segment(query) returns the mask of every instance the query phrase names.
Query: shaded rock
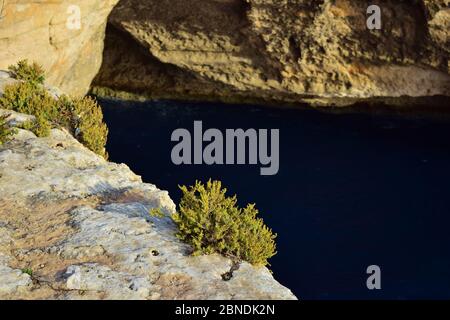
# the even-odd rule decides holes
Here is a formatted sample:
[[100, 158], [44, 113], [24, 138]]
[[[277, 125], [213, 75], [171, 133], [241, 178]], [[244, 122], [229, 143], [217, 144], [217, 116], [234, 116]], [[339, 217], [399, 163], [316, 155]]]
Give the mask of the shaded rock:
[[[386, 97], [450, 95], [449, 56], [448, 46], [449, 28], [448, 2], [441, 0], [415, 1], [402, 1], [384, 0], [379, 3], [382, 10], [382, 30], [368, 30], [366, 25], [368, 1], [338, 0], [293, 1], [231, 0], [216, 1], [202, 0], [154, 0], [143, 3], [136, 0], [122, 0], [112, 12], [107, 35], [103, 67], [93, 83], [97, 86], [168, 98], [182, 98], [257, 99], [293, 102], [306, 101], [316, 98], [328, 99], [331, 105], [335, 99], [367, 99], [373, 97]], [[117, 48], [117, 43], [126, 43], [126, 51]]]

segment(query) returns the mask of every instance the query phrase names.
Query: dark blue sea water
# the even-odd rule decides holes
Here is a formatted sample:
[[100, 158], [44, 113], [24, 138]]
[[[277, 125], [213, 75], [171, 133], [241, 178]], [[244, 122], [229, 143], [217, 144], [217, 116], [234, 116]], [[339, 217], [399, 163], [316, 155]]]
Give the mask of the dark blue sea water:
[[[450, 124], [423, 120], [407, 120], [384, 116], [324, 114], [320, 112], [270, 109], [244, 105], [231, 106], [214, 103], [156, 102], [136, 103], [100, 100], [110, 132], [107, 148], [112, 161], [126, 163], [145, 180], [169, 191], [176, 203], [180, 197], [179, 184], [192, 184], [196, 180], [221, 179], [232, 194], [236, 193], [241, 204], [256, 203], [265, 221], [278, 235], [278, 254], [270, 260], [275, 278], [303, 299], [409, 299], [450, 298]], [[277, 176], [259, 176], [259, 166], [174, 166], [171, 161], [171, 132], [178, 128], [186, 128], [192, 131], [194, 120], [202, 120], [204, 128], [256, 128], [280, 128], [280, 170]], [[366, 267], [377, 264], [381, 269], [381, 290], [369, 291], [366, 286]]]

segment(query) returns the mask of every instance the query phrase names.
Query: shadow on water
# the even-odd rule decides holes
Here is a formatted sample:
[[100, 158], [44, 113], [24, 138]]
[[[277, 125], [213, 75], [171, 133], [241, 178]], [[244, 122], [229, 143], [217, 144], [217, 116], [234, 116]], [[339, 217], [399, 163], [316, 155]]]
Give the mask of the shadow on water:
[[[146, 181], [168, 190], [175, 202], [179, 202], [178, 184], [191, 184], [197, 179], [206, 180], [210, 178], [222, 180], [230, 192], [237, 194], [241, 204], [255, 202], [267, 224], [278, 234], [278, 253], [271, 261], [274, 277], [303, 299], [393, 299], [450, 298], [450, 233], [448, 227], [450, 220], [450, 124], [421, 120], [409, 120], [359, 114], [347, 115], [333, 115], [310, 111], [281, 110], [261, 108], [254, 106], [234, 106], [209, 103], [191, 103], [160, 101], [144, 103], [101, 100], [110, 134], [107, 148], [112, 161], [126, 163]], [[178, 128], [186, 128], [192, 132], [194, 120], [203, 120], [203, 128], [280, 128], [280, 170], [277, 176], [259, 176], [259, 166], [174, 166], [170, 157], [173, 144], [170, 140], [172, 131]], [[380, 265], [382, 274], [382, 290], [369, 291], [366, 286], [366, 268], [370, 265]]]

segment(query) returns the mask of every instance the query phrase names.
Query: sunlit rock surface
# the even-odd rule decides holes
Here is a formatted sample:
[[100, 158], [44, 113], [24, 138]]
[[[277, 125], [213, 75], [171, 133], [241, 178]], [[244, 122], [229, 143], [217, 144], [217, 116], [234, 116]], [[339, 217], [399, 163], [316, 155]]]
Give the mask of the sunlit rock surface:
[[70, 0], [40, 1], [28, 0], [14, 1], [6, 0], [0, 2], [0, 69], [4, 69], [22, 59], [27, 59], [40, 63], [48, 73], [48, 83], [59, 88], [65, 92], [76, 95], [81, 95], [86, 93], [101, 64], [107, 17], [118, 0]]

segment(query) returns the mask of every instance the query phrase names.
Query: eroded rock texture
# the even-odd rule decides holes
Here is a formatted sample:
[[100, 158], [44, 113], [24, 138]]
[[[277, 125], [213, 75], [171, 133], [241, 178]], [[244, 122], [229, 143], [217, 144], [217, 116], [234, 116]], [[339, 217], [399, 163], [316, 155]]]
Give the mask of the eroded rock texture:
[[[64, 92], [77, 95], [81, 95], [86, 93], [101, 64], [104, 41], [104, 32], [108, 15], [118, 0], [54, 0], [50, 1], [40, 0], [0, 0], [0, 69], [6, 69], [8, 65], [14, 64], [21, 59], [28, 59], [40, 63], [48, 72], [48, 83], [61, 88]], [[79, 30], [77, 25], [77, 21], [81, 22]]]
[[390, 0], [375, 1], [382, 8], [382, 30], [370, 30], [366, 27], [367, 9], [374, 1], [330, 0], [190, 0], [154, 0], [150, 1], [122, 0], [114, 10], [110, 18], [103, 66], [94, 85], [163, 97], [220, 97], [226, 100], [231, 97], [258, 98], [270, 100], [298, 101], [313, 98], [326, 98], [333, 102], [338, 98], [352, 98], [450, 95], [449, 57], [450, 29], [449, 0], [398, 1]]
[[[296, 299], [291, 292], [277, 282], [267, 268], [256, 268], [244, 262], [232, 274], [231, 280], [222, 276], [230, 272], [234, 264], [230, 259], [217, 255], [193, 257], [189, 253], [193, 250], [175, 237], [176, 228], [169, 216], [176, 209], [167, 192], [145, 183], [124, 164], [109, 163], [84, 147], [65, 131], [53, 129], [49, 137], [39, 139], [29, 131], [20, 130], [13, 140], [0, 147], [0, 299]], [[0, 114], [9, 113], [8, 121], [13, 125], [30, 120], [30, 116], [0, 109]], [[155, 219], [148, 214], [151, 208], [161, 208], [167, 217]]]

